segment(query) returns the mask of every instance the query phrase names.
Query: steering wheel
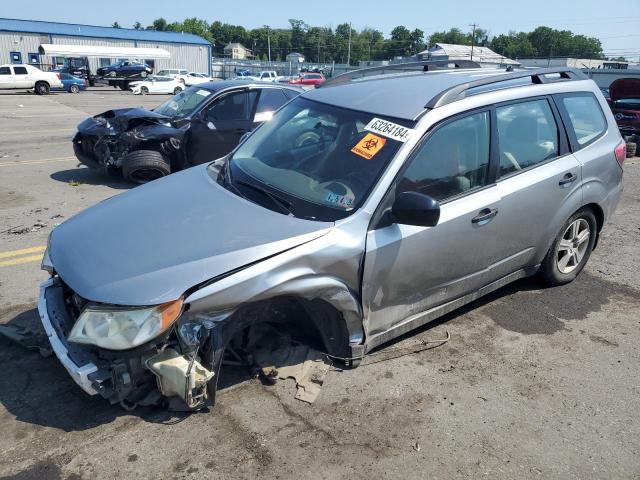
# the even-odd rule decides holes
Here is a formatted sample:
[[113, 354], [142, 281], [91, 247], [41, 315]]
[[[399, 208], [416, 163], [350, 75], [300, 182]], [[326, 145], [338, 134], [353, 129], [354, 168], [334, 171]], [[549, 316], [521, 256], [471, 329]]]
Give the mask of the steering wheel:
[[521, 167], [515, 158], [515, 156], [509, 152], [504, 151], [503, 154], [507, 160], [511, 163], [516, 170], [520, 170], [522, 169]]

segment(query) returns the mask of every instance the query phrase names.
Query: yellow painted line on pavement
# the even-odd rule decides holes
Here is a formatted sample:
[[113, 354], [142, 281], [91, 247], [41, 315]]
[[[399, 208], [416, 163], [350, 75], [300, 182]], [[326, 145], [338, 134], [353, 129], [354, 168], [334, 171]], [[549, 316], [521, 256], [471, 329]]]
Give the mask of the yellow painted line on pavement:
[[0, 160], [0, 167], [16, 166], [25, 165], [30, 165], [51, 163], [62, 162], [68, 161], [77, 160], [76, 157], [70, 157], [62, 157], [49, 159], [35, 160], [13, 161], [4, 161]]
[[38, 246], [32, 247], [12, 251], [0, 252], [0, 258], [7, 258], [19, 256], [34, 253], [40, 252], [44, 252], [46, 248], [45, 246]]
[[43, 258], [43, 254], [38, 254], [40, 255], [35, 255], [17, 258], [9, 260], [4, 261], [0, 261], [0, 267], [10, 266], [39, 261]]

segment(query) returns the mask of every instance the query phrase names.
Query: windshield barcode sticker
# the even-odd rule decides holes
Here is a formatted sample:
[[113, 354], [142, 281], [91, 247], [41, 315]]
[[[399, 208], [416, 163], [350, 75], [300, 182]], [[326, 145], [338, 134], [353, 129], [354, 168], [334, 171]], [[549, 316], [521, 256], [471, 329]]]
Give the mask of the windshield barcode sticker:
[[403, 143], [410, 139], [414, 131], [413, 129], [378, 118], [374, 118], [363, 128], [366, 130]]

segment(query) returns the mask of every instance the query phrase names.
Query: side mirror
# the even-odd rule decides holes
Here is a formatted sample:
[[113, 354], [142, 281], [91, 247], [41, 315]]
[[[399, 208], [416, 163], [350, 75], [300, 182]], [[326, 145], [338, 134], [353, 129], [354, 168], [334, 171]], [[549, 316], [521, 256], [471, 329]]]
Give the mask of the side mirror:
[[436, 226], [439, 220], [440, 214], [440, 207], [438, 202], [430, 196], [416, 192], [403, 192], [397, 196], [391, 210], [391, 219], [394, 223], [427, 227]]

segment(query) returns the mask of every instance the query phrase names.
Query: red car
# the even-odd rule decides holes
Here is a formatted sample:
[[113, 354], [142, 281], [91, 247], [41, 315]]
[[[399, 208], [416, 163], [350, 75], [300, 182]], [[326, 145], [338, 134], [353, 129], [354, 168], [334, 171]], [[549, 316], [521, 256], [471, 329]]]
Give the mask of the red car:
[[325, 81], [325, 77], [320, 73], [302, 73], [298, 78], [289, 81], [290, 84], [297, 84], [302, 85], [317, 86], [323, 84]]
[[640, 79], [634, 78], [623, 78], [615, 81], [610, 85], [609, 90], [610, 98], [608, 100], [617, 123], [622, 133], [627, 135], [634, 134], [640, 134]]

